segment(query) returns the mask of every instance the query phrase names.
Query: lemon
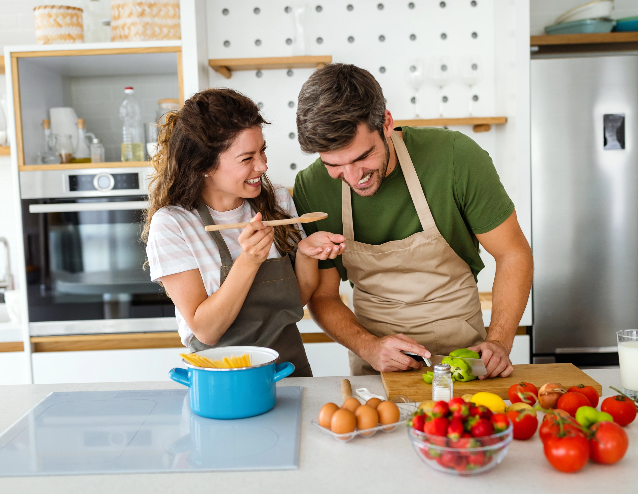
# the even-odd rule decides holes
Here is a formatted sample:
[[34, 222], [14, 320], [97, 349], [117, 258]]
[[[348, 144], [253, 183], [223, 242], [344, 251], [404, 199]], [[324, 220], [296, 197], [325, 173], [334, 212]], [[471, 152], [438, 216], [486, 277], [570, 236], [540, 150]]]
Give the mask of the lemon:
[[488, 408], [494, 413], [504, 413], [506, 409], [506, 405], [504, 401], [498, 395], [488, 392], [480, 392], [473, 395], [471, 399], [471, 402], [477, 405], [482, 405]]
[[465, 402], [469, 403], [471, 402], [472, 394], [465, 394], [461, 397]]
[[536, 416], [536, 412], [531, 405], [522, 402], [519, 402], [509, 405], [506, 410], [507, 412], [527, 409], [532, 410], [534, 416]]

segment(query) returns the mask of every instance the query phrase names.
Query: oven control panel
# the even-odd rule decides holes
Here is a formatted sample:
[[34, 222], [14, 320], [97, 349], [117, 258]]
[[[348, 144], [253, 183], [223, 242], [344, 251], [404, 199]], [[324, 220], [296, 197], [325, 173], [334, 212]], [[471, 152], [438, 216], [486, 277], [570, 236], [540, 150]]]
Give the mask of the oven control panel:
[[104, 192], [112, 190], [128, 190], [137, 191], [139, 188], [139, 173], [111, 173], [103, 172], [96, 174], [81, 174], [68, 176], [68, 186], [70, 192], [93, 191], [97, 191]]

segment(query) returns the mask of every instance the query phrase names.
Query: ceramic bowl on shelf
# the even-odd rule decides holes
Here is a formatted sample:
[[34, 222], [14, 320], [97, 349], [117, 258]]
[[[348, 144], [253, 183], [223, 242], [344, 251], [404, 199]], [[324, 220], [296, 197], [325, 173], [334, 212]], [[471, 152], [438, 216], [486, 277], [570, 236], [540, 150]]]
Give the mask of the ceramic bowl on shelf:
[[595, 0], [576, 7], [569, 10], [564, 13], [556, 19], [555, 24], [558, 24], [582, 20], [587, 20], [609, 18], [614, 8], [614, 0]]
[[634, 17], [629, 17], [618, 19], [616, 21], [616, 25], [614, 29], [615, 32], [634, 32], [638, 31], [638, 16], [632, 16]]
[[492, 470], [502, 461], [506, 454], [513, 437], [513, 428], [511, 424], [505, 431], [488, 436], [477, 438], [462, 438], [456, 441], [452, 441], [446, 437], [432, 435], [417, 431], [411, 427], [407, 427], [407, 432], [411, 442], [419, 458], [430, 467], [442, 472], [463, 476], [470, 476], [480, 474]]
[[563, 23], [545, 27], [545, 32], [550, 35], [565, 34], [605, 33], [611, 32], [617, 21], [598, 19], [589, 19]]

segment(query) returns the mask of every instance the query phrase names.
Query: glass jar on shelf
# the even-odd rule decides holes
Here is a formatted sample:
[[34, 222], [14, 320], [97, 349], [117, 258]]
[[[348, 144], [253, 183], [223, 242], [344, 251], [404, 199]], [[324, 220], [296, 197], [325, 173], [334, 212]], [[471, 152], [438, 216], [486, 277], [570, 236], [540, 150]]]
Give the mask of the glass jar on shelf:
[[42, 121], [43, 133], [43, 141], [41, 145], [41, 149], [36, 158], [36, 162], [39, 164], [60, 164], [61, 159], [57, 151], [57, 136], [51, 133], [50, 120], [45, 119]]
[[90, 147], [91, 163], [101, 163], [105, 161], [105, 150], [103, 145], [100, 139], [95, 137], [92, 139], [92, 143]]

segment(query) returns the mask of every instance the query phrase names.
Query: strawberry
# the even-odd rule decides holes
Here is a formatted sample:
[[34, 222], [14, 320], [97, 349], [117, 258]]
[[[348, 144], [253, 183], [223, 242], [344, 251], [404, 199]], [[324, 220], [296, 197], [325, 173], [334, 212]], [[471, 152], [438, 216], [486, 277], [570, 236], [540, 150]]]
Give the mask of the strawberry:
[[424, 433], [433, 435], [447, 437], [447, 430], [449, 423], [448, 419], [441, 417], [438, 417], [426, 422], [424, 426]]
[[445, 417], [448, 415], [449, 411], [449, 407], [447, 402], [442, 400], [441, 401], [437, 401], [434, 405], [432, 409], [432, 413], [433, 417]]
[[510, 421], [505, 414], [494, 414], [490, 420], [494, 428], [494, 433], [498, 433], [506, 430], [509, 425]]
[[440, 457], [435, 460], [442, 466], [446, 468], [455, 469], [458, 461], [460, 457], [456, 452], [447, 451], [442, 453]]
[[416, 430], [422, 432], [424, 431], [424, 426], [426, 421], [426, 417], [425, 414], [417, 414], [415, 415], [414, 415], [410, 423], [411, 426]]
[[468, 460], [464, 455], [460, 455], [457, 459], [454, 467], [457, 471], [461, 472], [466, 470], [468, 465]]
[[466, 403], [465, 403], [452, 412], [453, 413], [452, 417], [464, 421], [470, 416], [470, 411], [469, 413], [470, 408], [468, 404]]
[[458, 419], [453, 419], [449, 424], [447, 430], [447, 434], [448, 438], [454, 441], [458, 440], [464, 432], [464, 427], [462, 421]]
[[479, 404], [478, 408], [480, 412], [480, 417], [487, 420], [490, 420], [493, 414], [491, 410], [484, 406]]
[[453, 413], [457, 410], [463, 406], [465, 406], [468, 404], [460, 397], [457, 397], [453, 398], [448, 402], [449, 410]]
[[471, 433], [473, 437], [482, 437], [492, 435], [494, 432], [494, 428], [492, 424], [489, 420], [482, 418], [478, 418], [475, 422], [471, 427]]
[[485, 453], [482, 451], [477, 451], [472, 453], [467, 457], [468, 459], [468, 463], [470, 466], [477, 467], [483, 466], [485, 463]]

